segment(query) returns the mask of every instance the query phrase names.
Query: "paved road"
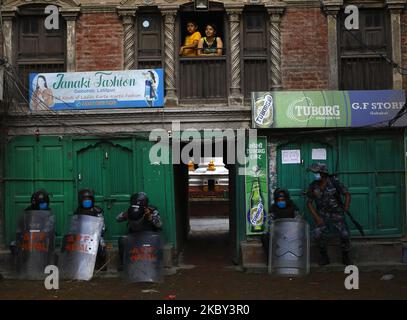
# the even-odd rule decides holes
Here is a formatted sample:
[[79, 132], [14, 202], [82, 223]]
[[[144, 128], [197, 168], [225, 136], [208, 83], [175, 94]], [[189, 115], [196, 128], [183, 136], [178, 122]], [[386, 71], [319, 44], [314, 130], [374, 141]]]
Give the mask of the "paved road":
[[183, 255], [184, 264], [191, 267], [178, 270], [177, 275], [167, 276], [163, 284], [125, 284], [118, 278], [100, 278], [87, 282], [61, 282], [59, 291], [47, 291], [41, 282], [35, 282], [0, 280], [0, 299], [129, 299], [266, 299], [407, 299], [407, 271], [394, 271], [392, 280], [380, 280], [384, 272], [368, 272], [360, 274], [359, 290], [346, 290], [344, 286], [345, 274], [341, 272], [327, 273], [312, 273], [307, 277], [295, 279], [270, 277], [266, 274], [248, 274], [240, 271], [229, 259], [228, 248], [228, 236], [227, 231], [212, 232], [201, 227], [193, 228]]

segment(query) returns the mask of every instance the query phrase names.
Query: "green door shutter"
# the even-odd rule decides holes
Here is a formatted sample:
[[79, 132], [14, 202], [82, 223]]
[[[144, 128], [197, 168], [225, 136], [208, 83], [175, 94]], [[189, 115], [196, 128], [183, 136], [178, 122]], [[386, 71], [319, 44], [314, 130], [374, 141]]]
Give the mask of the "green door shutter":
[[119, 224], [115, 221], [115, 217], [122, 211], [127, 209], [129, 205], [129, 200], [134, 188], [134, 183], [132, 150], [127, 148], [132, 143], [113, 143], [101, 142], [94, 139], [89, 141], [78, 141], [75, 148], [77, 157], [77, 191], [86, 188], [90, 188], [94, 190], [95, 194], [96, 205], [100, 206], [104, 211], [105, 222], [107, 229], [105, 236], [106, 240], [113, 240], [126, 233], [126, 223]]
[[[149, 154], [153, 143], [148, 141], [138, 141], [138, 145], [140, 158], [139, 160], [142, 165], [142, 175], [143, 179], [142, 190], [148, 194], [150, 203], [158, 207], [163, 224], [163, 230], [164, 240], [166, 243], [170, 243], [176, 246], [176, 226], [174, 196], [174, 189], [173, 170], [172, 165], [167, 165], [150, 162]], [[170, 149], [168, 151], [171, 157]]]
[[72, 161], [70, 149], [70, 141], [61, 139], [57, 137], [40, 137], [39, 141], [32, 137], [16, 137], [7, 146], [6, 179], [6, 239], [7, 243], [14, 239], [17, 221], [25, 208], [29, 206], [32, 193], [42, 187], [50, 193], [50, 205], [52, 210], [56, 217], [56, 231], [59, 238], [63, 234], [68, 212], [73, 212], [72, 204], [73, 182], [71, 170], [72, 166]]
[[[306, 200], [304, 192], [313, 180], [313, 174], [306, 169], [313, 163], [316, 162], [326, 163], [331, 173], [334, 169], [333, 162], [333, 153], [332, 146], [323, 143], [302, 141], [303, 142], [296, 142], [280, 145], [277, 149], [277, 187], [288, 189], [289, 192], [292, 199], [297, 205], [300, 211], [309, 223], [313, 223], [311, 216], [306, 207]], [[282, 164], [282, 150], [300, 150], [301, 162], [296, 164]], [[326, 149], [326, 160], [312, 160], [312, 149]]]
[[[383, 236], [394, 235], [400, 235], [403, 231], [404, 191], [403, 146], [402, 135], [397, 133], [383, 133], [372, 135], [349, 135], [343, 136], [341, 143], [340, 171], [342, 172], [341, 177], [348, 186], [352, 196], [351, 211], [364, 227], [367, 235]], [[353, 229], [352, 234], [358, 235], [357, 231], [350, 225]]]
[[[350, 211], [355, 218], [363, 227], [366, 235], [374, 234], [374, 223], [375, 215], [373, 214], [376, 210], [375, 205], [374, 193], [370, 191], [374, 181], [374, 177], [371, 173], [372, 163], [370, 152], [369, 138], [367, 136], [353, 135], [348, 135], [341, 138], [340, 157], [339, 165], [340, 171], [339, 177], [348, 189], [351, 195], [351, 204]], [[358, 235], [353, 225], [347, 221], [353, 235]]]
[[109, 226], [106, 233], [106, 237], [110, 239], [115, 239], [120, 236], [127, 233], [126, 223], [120, 223], [116, 222], [115, 217], [121, 212], [125, 210], [129, 207], [130, 199], [131, 195], [134, 191], [134, 180], [138, 178], [133, 174], [133, 152], [127, 145], [105, 144], [104, 147], [104, 159], [105, 163], [104, 172], [105, 179], [104, 198], [106, 210], [105, 215], [106, 225]]

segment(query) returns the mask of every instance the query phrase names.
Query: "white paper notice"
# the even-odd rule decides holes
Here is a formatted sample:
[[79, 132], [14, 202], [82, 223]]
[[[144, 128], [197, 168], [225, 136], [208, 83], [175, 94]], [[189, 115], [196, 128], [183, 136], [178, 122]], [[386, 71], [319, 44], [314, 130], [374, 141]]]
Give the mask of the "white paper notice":
[[327, 155], [326, 150], [325, 148], [320, 148], [316, 149], [312, 149], [312, 160], [325, 160], [327, 159]]
[[282, 164], [297, 164], [301, 163], [301, 157], [300, 150], [282, 150]]

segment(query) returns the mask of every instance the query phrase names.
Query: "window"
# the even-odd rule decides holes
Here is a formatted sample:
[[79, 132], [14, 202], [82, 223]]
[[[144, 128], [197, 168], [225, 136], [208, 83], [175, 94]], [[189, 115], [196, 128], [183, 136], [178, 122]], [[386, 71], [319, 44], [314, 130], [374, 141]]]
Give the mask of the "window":
[[191, 3], [181, 6], [178, 29], [178, 44], [180, 48], [183, 44], [187, 33], [186, 26], [188, 21], [194, 21], [198, 26], [198, 30], [204, 38], [206, 25], [209, 23], [216, 25], [216, 36], [221, 38], [223, 43], [222, 56], [179, 56], [179, 73], [178, 80], [179, 96], [181, 101], [187, 103], [195, 103], [199, 102], [206, 103], [223, 103], [227, 101], [228, 88], [226, 56], [228, 48], [227, 37], [227, 21], [225, 11], [222, 3], [209, 2], [209, 11], [205, 12], [198, 12], [194, 11], [194, 4]]
[[[65, 20], [60, 15], [59, 24], [59, 29], [55, 29], [49, 30], [44, 27], [45, 19], [44, 8], [39, 6], [22, 8], [16, 24], [17, 33], [16, 56], [16, 64], [20, 79], [24, 87], [23, 93], [28, 99], [28, 81], [30, 72], [31, 73], [61, 72], [65, 71], [66, 38], [66, 31]], [[26, 100], [21, 97], [22, 102]]]
[[163, 44], [162, 33], [162, 17], [158, 9], [148, 9], [141, 10], [137, 15], [137, 68], [141, 69], [162, 68], [162, 48]]
[[206, 36], [205, 31], [207, 24], [214, 24], [216, 28], [216, 37], [218, 37], [222, 40], [223, 46], [222, 55], [225, 55], [225, 41], [224, 22], [225, 16], [223, 12], [186, 12], [181, 15], [180, 24], [180, 37], [181, 41], [180, 45], [183, 45], [186, 37], [188, 35], [186, 26], [189, 21], [195, 22], [198, 27], [197, 31], [201, 34], [201, 38]]
[[249, 99], [251, 92], [260, 91], [267, 91], [269, 86], [268, 83], [268, 69], [267, 20], [266, 11], [264, 10], [254, 8], [246, 7], [243, 13], [243, 76], [244, 82], [243, 87], [245, 99]]
[[345, 90], [357, 90], [392, 89], [392, 67], [381, 55], [391, 58], [391, 41], [388, 15], [385, 10], [377, 9], [359, 10], [359, 30], [345, 30], [344, 23], [346, 15], [342, 13], [339, 17], [340, 24], [339, 29], [339, 67], [340, 89]]

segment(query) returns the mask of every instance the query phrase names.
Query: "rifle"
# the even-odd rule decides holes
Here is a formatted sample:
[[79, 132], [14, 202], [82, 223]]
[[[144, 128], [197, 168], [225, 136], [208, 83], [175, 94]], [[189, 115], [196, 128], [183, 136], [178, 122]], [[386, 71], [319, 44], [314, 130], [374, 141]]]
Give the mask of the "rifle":
[[[346, 211], [345, 211], [348, 215], [350, 219], [355, 226], [358, 230], [362, 236], [366, 236], [365, 235], [363, 228], [359, 222], [357, 222], [349, 211], [350, 210]], [[344, 209], [343, 206], [342, 208]]]
[[365, 235], [362, 225], [357, 221], [355, 219], [349, 210], [345, 210], [344, 204], [342, 200], [338, 184], [337, 183], [336, 178], [333, 174], [328, 177], [333, 179], [331, 180], [337, 192], [337, 199], [341, 207], [349, 217], [352, 222], [362, 236], [366, 236]]

